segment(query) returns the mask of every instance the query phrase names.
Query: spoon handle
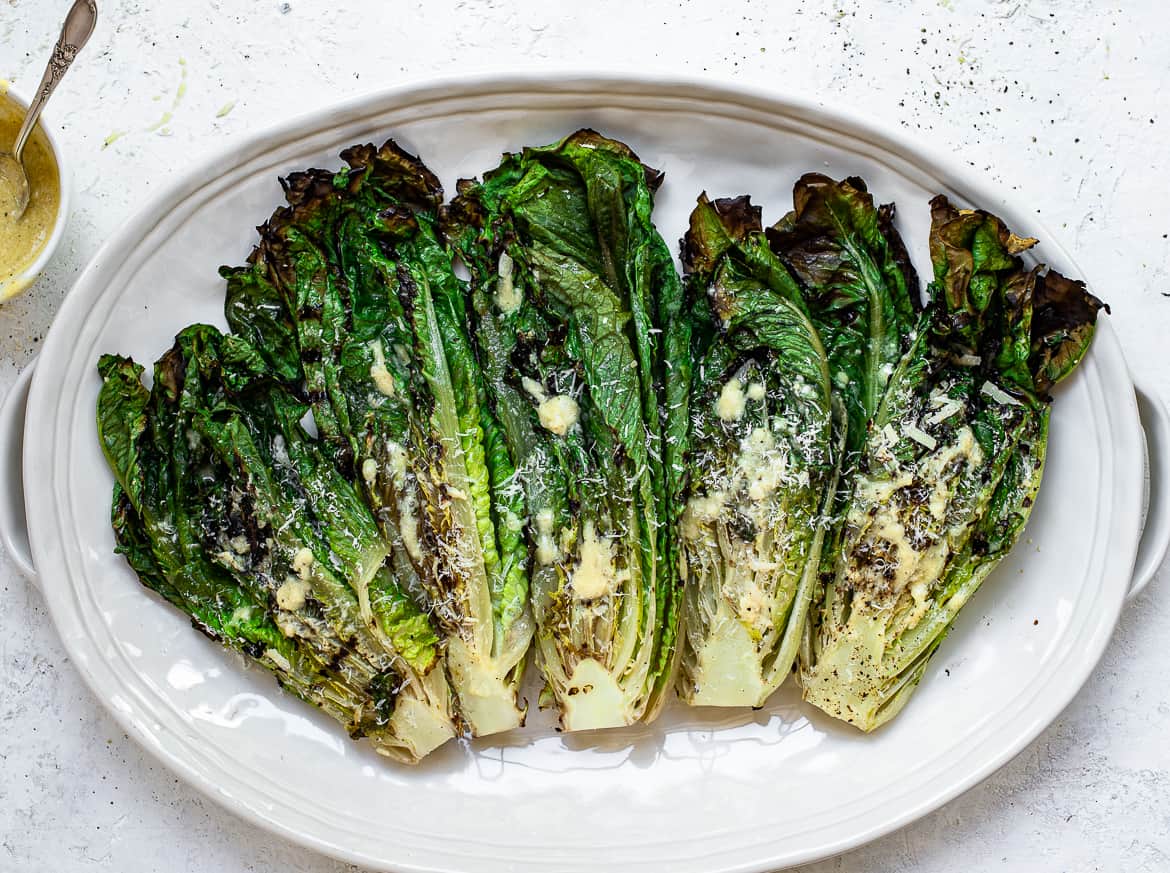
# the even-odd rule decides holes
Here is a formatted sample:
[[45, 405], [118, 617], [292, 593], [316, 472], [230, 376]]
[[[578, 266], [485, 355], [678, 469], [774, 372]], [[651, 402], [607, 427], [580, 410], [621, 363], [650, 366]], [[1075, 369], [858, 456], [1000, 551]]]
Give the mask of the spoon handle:
[[84, 46], [93, 32], [97, 18], [97, 0], [75, 0], [63, 24], [61, 33], [44, 73], [35, 97], [31, 102], [13, 150], [14, 157], [19, 162], [28, 137], [38, 121], [44, 106], [70, 67], [77, 54]]

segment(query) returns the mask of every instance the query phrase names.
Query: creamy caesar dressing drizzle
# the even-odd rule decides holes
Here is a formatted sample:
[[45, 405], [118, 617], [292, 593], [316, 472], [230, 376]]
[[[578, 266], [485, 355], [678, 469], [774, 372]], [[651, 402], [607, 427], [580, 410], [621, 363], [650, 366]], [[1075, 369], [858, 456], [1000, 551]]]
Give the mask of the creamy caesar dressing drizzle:
[[598, 536], [593, 519], [583, 521], [578, 564], [568, 578], [576, 600], [591, 600], [613, 593], [619, 585], [631, 578], [628, 570], [618, 570], [615, 563], [614, 541], [608, 537]]
[[563, 436], [577, 423], [579, 415], [579, 406], [573, 398], [566, 395], [555, 395], [540, 403], [537, 410], [540, 423], [544, 428], [557, 435]]
[[[700, 676], [709, 670], [737, 677], [730, 684], [742, 690], [762, 681], [757, 644], [774, 625], [775, 589], [784, 582], [778, 572], [784, 569], [784, 557], [792, 547], [797, 532], [791, 531], [786, 495], [791, 487], [808, 488], [810, 472], [799, 462], [790, 442], [816, 439], [796, 421], [778, 414], [753, 425], [743, 421], [737, 426], [742, 434], [730, 457], [708, 467], [701, 487], [688, 501], [679, 524], [687, 573], [708, 578], [717, 593], [709, 630], [697, 655]], [[744, 392], [743, 381], [735, 378], [724, 385], [715, 411], [728, 427], [732, 425], [721, 413], [740, 414], [740, 403], [764, 401], [766, 393], [759, 382], [749, 382]], [[692, 702], [706, 701], [702, 687], [697, 688]], [[734, 526], [728, 522], [735, 518], [742, 520]], [[729, 625], [741, 624], [742, 633]], [[807, 455], [814, 451], [810, 441]]]
[[[783, 520], [778, 517], [779, 505], [775, 495], [784, 485], [808, 485], [808, 470], [796, 470], [790, 461], [790, 451], [786, 441], [777, 440], [775, 433], [785, 429], [779, 419], [752, 427], [740, 441], [730, 469], [711, 472], [706, 478], [705, 489], [689, 499], [682, 520], [683, 537], [693, 540], [702, 539], [702, 525], [719, 522], [729, 504], [761, 527], [772, 527]], [[744, 397], [741, 391], [733, 389], [732, 394]]]
[[396, 392], [396, 386], [394, 378], [387, 368], [381, 340], [373, 340], [369, 345], [373, 358], [369, 373], [378, 391], [384, 396], [393, 397]]
[[577, 423], [579, 416], [579, 406], [575, 399], [566, 394], [549, 396], [543, 385], [535, 380], [525, 376], [521, 380], [522, 387], [536, 401], [538, 418], [542, 427], [559, 436], [563, 436]]
[[293, 570], [301, 580], [306, 582], [310, 579], [315, 560], [313, 553], [309, 548], [305, 547], [299, 550], [294, 556], [291, 564]]
[[[397, 505], [399, 516], [398, 528], [404, 546], [409, 556], [416, 562], [422, 561], [423, 554], [418, 534], [419, 529], [418, 502], [413, 488], [407, 487], [407, 469], [408, 459], [405, 447], [390, 439], [386, 444], [387, 459], [384, 472], [389, 478], [395, 492], [399, 495]], [[377, 471], [377, 465], [374, 461], [372, 471], [367, 466], [373, 459], [363, 462], [363, 476], [369, 484], [373, 484]], [[371, 476], [367, 477], [367, 472], [371, 472]]]
[[275, 594], [277, 605], [280, 609], [288, 611], [296, 611], [304, 607], [307, 597], [310, 592], [310, 586], [305, 580], [291, 575], [277, 590]]
[[388, 459], [387, 470], [396, 485], [401, 485], [405, 479], [408, 458], [405, 448], [396, 442], [389, 440], [386, 445]]
[[689, 499], [681, 521], [681, 532], [684, 539], [698, 543], [704, 535], [704, 526], [713, 523], [722, 517], [728, 494], [724, 491], [713, 491], [703, 495], [693, 497]]
[[784, 479], [787, 466], [786, 452], [777, 450], [775, 438], [770, 431], [763, 427], [755, 427], [743, 442], [737, 463], [747, 487], [748, 497], [755, 502], [762, 501], [773, 493]]
[[[0, 175], [0, 301], [19, 293], [28, 283], [21, 278], [22, 273], [34, 263], [48, 242], [56, 222], [60, 199], [59, 170], [45, 134], [39, 127], [33, 130], [23, 153], [23, 162], [30, 184], [29, 205], [19, 222], [14, 218], [14, 193]], [[10, 151], [23, 120], [24, 109], [0, 92], [0, 150]]]
[[497, 306], [503, 314], [510, 314], [519, 309], [523, 301], [522, 291], [515, 284], [513, 276], [514, 266], [513, 259], [505, 252], [500, 255], [497, 271], [497, 281], [495, 298]]
[[743, 390], [743, 383], [737, 378], [732, 377], [723, 387], [716, 404], [716, 412], [720, 419], [726, 422], [738, 421], [746, 410], [746, 396]]
[[561, 551], [553, 534], [554, 522], [553, 511], [546, 507], [537, 513], [535, 518], [537, 533], [536, 558], [541, 565], [551, 565], [561, 557]]
[[418, 534], [419, 526], [419, 519], [417, 513], [417, 504], [415, 496], [411, 494], [399, 501], [400, 523], [399, 528], [403, 543], [410, 557], [417, 562], [422, 560], [422, 549]]
[[729, 456], [707, 467], [702, 489], [688, 499], [679, 527], [683, 543], [683, 575], [702, 595], [703, 632], [692, 637], [691, 686], [682, 693], [691, 705], [761, 705], [775, 686], [764, 657], [777, 630], [777, 620], [789, 601], [783, 592], [797, 583], [788, 566], [797, 540], [805, 531], [793, 531], [788, 497], [791, 487], [808, 488], [810, 477], [803, 464], [814, 460], [816, 438], [804, 422], [786, 415], [766, 416], [758, 424], [741, 420], [748, 403], [764, 403], [767, 394], [762, 383], [733, 379], [724, 385], [714, 411], [728, 429], [734, 427], [741, 436]]
[[[897, 442], [897, 435], [884, 430], [877, 435], [874, 457], [891, 459], [885, 478], [861, 477], [857, 482], [846, 525], [849, 540], [843, 552], [852, 557], [845, 569], [845, 580], [852, 589], [866, 593], [891, 608], [904, 593], [909, 593], [914, 605], [907, 619], [908, 628], [917, 625], [929, 606], [929, 593], [944, 571], [954, 541], [961, 538], [971, 520], [964, 518], [950, 519], [956, 487], [966, 472], [978, 467], [984, 459], [969, 424], [955, 430], [952, 441], [940, 449], [932, 436], [935, 447], [916, 463], [904, 467], [893, 461], [892, 444]], [[899, 500], [899, 493], [906, 489], [916, 488], [913, 500]], [[913, 516], [925, 509], [927, 518]]]
[[235, 552], [229, 549], [224, 549], [215, 554], [216, 559], [223, 564], [236, 571], [241, 572], [245, 570], [245, 564]]

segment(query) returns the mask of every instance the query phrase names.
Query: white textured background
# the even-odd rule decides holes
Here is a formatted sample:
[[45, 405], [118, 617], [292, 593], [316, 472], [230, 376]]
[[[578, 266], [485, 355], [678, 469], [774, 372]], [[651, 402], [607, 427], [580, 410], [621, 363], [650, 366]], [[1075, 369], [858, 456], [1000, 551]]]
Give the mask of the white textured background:
[[[1096, 272], [1087, 278], [1109, 303], [1132, 369], [1170, 398], [1170, 372], [1163, 363], [1170, 329], [1170, 39], [1170, 14], [1163, 0], [839, 0], [520, 0], [208, 0], [157, 3], [103, 0], [99, 30], [50, 108], [75, 165], [76, 209], [66, 240], [46, 276], [26, 296], [0, 308], [0, 398], [32, 357], [74, 277], [110, 232], [175, 172], [239, 134], [352, 94], [435, 73], [552, 68], [669, 71], [777, 87], [869, 112], [929, 140], [1018, 191]], [[237, 820], [178, 781], [124, 736], [71, 669], [38, 596], [0, 556], [0, 871], [154, 871], [334, 873], [356, 869], [313, 855]], [[972, 871], [1170, 871], [1170, 694], [1165, 663], [1170, 617], [1164, 578], [1127, 609], [1098, 672], [1056, 723], [1001, 772], [923, 821], [848, 855], [803, 869], [807, 873], [837, 871], [953, 873]], [[35, 86], [69, 0], [0, 0], [0, 73], [26, 92]]]

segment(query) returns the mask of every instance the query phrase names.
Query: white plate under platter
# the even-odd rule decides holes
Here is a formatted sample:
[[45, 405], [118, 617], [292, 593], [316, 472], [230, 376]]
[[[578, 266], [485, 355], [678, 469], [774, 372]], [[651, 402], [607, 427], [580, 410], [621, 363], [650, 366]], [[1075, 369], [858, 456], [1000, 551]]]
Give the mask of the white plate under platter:
[[799, 100], [690, 82], [565, 76], [447, 80], [363, 97], [248, 139], [189, 173], [131, 220], [98, 254], [66, 301], [44, 345], [28, 400], [23, 469], [31, 550], [49, 609], [73, 662], [125, 729], [191, 784], [259, 825], [323, 852], [370, 867], [400, 871], [663, 871], [764, 871], [833, 855], [892, 830], [936, 808], [1003, 765], [1055, 718], [1089, 676], [1112, 632], [1129, 586], [1142, 525], [1145, 448], [1132, 384], [1115, 335], [1105, 318], [1090, 356], [1058, 394], [1044, 486], [1023, 540], [965, 609], [901, 717], [867, 737], [805, 708], [790, 683], [761, 712], [690, 710], [675, 704], [653, 725], [586, 736], [558, 735], [545, 721], [510, 736], [450, 744], [414, 769], [395, 765], [349, 739], [334, 723], [276, 689], [273, 679], [194, 633], [181, 615], [141, 587], [114, 550], [107, 512], [112, 481], [98, 447], [94, 417], [98, 355], [115, 351], [153, 362], [180, 328], [196, 320], [222, 325], [223, 286], [215, 267], [245, 258], [258, 225], [281, 199], [277, 176], [310, 165], [336, 166], [341, 147], [391, 136], [424, 158], [447, 185], [495, 165], [502, 151], [551, 141], [584, 125], [629, 142], [646, 162], [667, 171], [654, 219], [669, 242], [679, 238], [696, 194], [752, 194], [769, 223], [789, 209], [792, 182], [804, 171], [863, 176], [880, 201], [897, 201], [900, 227], [924, 276], [929, 196], [939, 192], [996, 211], [1016, 230], [1042, 237], [1041, 258], [1073, 276], [1085, 275], [1024, 207], [1011, 204], [984, 180], [864, 121]]

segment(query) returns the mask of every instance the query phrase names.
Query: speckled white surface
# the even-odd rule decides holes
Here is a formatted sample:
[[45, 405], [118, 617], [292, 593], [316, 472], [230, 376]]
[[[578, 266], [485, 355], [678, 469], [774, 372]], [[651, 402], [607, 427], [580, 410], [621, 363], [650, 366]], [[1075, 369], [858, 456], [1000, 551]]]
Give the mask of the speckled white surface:
[[[76, 211], [55, 263], [28, 295], [0, 308], [0, 398], [32, 357], [70, 283], [106, 236], [176, 170], [239, 133], [365, 90], [439, 73], [541, 68], [680, 72], [790, 89], [866, 111], [921, 134], [1018, 191], [1095, 271], [1087, 278], [1109, 303], [1133, 370], [1170, 398], [1164, 339], [1170, 332], [1170, 220], [1165, 200], [1170, 159], [1170, 43], [1163, 38], [1168, 16], [1161, 0], [857, 0], [847, 3], [819, 0], [596, 0], [592, 2], [460, 0], [211, 0], [197, 4], [103, 0], [98, 32], [50, 108], [75, 165]], [[1127, 609], [1099, 670], [1061, 718], [1011, 764], [966, 795], [909, 828], [840, 858], [803, 868], [807, 872], [1170, 871], [1170, 692], [1163, 660], [1170, 619], [1163, 577]], [[175, 779], [121, 733], [71, 669], [37, 594], [0, 553], [0, 871], [270, 871], [332, 873], [355, 868], [312, 855], [237, 820]], [[0, 73], [26, 91], [35, 86], [68, 0], [0, 0]]]

